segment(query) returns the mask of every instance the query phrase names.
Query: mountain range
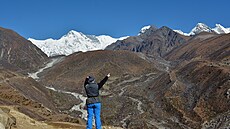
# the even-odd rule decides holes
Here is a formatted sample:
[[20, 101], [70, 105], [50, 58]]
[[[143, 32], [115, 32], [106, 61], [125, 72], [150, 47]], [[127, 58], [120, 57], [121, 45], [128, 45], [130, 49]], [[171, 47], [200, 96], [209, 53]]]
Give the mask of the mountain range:
[[[111, 36], [105, 35], [96, 36], [94, 35], [88, 35], [72, 30], [67, 33], [67, 34], [63, 36], [59, 39], [54, 39], [38, 40], [31, 38], [27, 39], [29, 40], [35, 45], [43, 51], [46, 55], [50, 57], [60, 55], [69, 55], [75, 52], [81, 51], [83, 52], [95, 50], [101, 50], [105, 49], [105, 48], [118, 40], [122, 40], [128, 38], [129, 36], [118, 38], [112, 38]], [[230, 33], [230, 28], [225, 28], [221, 25], [217, 23], [215, 28], [211, 28], [206, 25], [202, 23], [198, 23], [191, 31], [190, 33], [185, 33], [180, 30], [173, 30], [176, 32], [182, 35], [187, 36], [192, 36], [202, 32], [206, 32], [220, 34], [225, 34]], [[145, 33], [148, 29], [153, 28], [157, 29], [156, 27], [149, 25], [148, 26], [144, 26], [140, 31], [138, 35]]]
[[58, 40], [52, 39], [40, 40], [36, 40], [31, 38], [27, 39], [29, 40], [44, 52], [47, 56], [52, 57], [50, 56], [66, 55], [66, 56], [71, 54], [75, 52], [81, 51], [83, 52], [95, 50], [99, 50], [103, 49], [107, 46], [118, 40], [122, 40], [128, 37], [114, 38], [110, 37], [112, 36], [102, 35], [98, 36], [92, 35], [86, 35], [80, 32], [79, 32], [72, 30], [67, 33], [67, 34], [63, 36], [59, 39]]
[[216, 24], [216, 27], [212, 28], [211, 28], [205, 24], [203, 23], [198, 23], [189, 33], [185, 33], [180, 30], [173, 30], [176, 32], [186, 36], [190, 36], [195, 35], [202, 32], [216, 33], [219, 34], [226, 34], [230, 33], [230, 28], [226, 28], [221, 25], [222, 24]]

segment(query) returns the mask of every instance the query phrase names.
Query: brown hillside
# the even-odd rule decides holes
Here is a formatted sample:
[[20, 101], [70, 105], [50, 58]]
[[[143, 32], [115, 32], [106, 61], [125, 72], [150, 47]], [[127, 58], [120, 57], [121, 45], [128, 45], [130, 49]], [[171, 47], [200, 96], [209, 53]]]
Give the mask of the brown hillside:
[[179, 60], [177, 59], [184, 60], [182, 59], [190, 60], [190, 59], [198, 57], [199, 58], [204, 58], [212, 60], [221, 61], [226, 61], [230, 60], [227, 58], [230, 54], [230, 34], [225, 34], [227, 35], [222, 35], [211, 37], [207, 39], [203, 40], [197, 40], [195, 39], [183, 45], [167, 54], [166, 59], [171, 60]]
[[94, 52], [89, 52], [76, 54], [72, 54], [72, 55], [67, 57], [64, 61], [58, 64], [53, 68], [50, 69], [41, 79], [44, 84], [47, 85], [62, 89], [67, 89], [71, 91], [76, 91], [77, 88], [79, 90], [77, 91], [82, 91], [82, 87], [85, 77], [89, 75], [94, 75], [98, 81], [103, 78], [103, 77], [109, 73], [110, 73], [115, 77], [121, 77], [127, 74], [132, 75], [137, 75], [154, 70], [151, 64], [145, 60], [141, 58], [136, 54], [131, 52], [125, 51], [92, 51]]
[[39, 113], [39, 110], [36, 109], [40, 109], [44, 111], [44, 113], [46, 112], [50, 114], [48, 110], [45, 108], [49, 108], [51, 110], [55, 110], [54, 106], [49, 98], [47, 90], [41, 87], [37, 82], [30, 78], [24, 77], [24, 76], [8, 70], [0, 69], [0, 85], [1, 89], [0, 94], [0, 101], [2, 105], [17, 105], [21, 107], [22, 109], [26, 108], [28, 110], [33, 110], [34, 114], [36, 112], [38, 116], [37, 117], [37, 118], [41, 118], [39, 114], [43, 115], [42, 114], [41, 112]]
[[13, 70], [16, 70], [22, 72], [34, 71], [35, 70], [46, 62], [48, 58], [43, 52], [29, 41], [19, 35], [15, 32], [11, 30], [2, 28], [0, 26], [0, 66]]
[[187, 125], [193, 125], [194, 128], [201, 128], [201, 123], [206, 123], [204, 127], [215, 128], [224, 128], [228, 123], [229, 125], [229, 120], [226, 116], [227, 113], [228, 115], [230, 103], [228, 95], [228, 91], [230, 90], [230, 69], [229, 65], [230, 53], [230, 34], [215, 36], [217, 35], [211, 36], [209, 34], [207, 38], [201, 39], [203, 36], [207, 36], [207, 34], [202, 34], [198, 36], [197, 34], [198, 38], [195, 37], [185, 44], [176, 49], [175, 49], [166, 56], [166, 59], [173, 61], [179, 61], [175, 68], [171, 70], [170, 74], [173, 81], [175, 81], [172, 87], [167, 91], [166, 95], [169, 101], [173, 107], [183, 114], [183, 118], [182, 121], [186, 122]]
[[55, 106], [53, 101], [49, 95], [49, 91], [39, 84], [34, 80], [31, 78], [26, 77], [23, 75], [7, 70], [1, 68], [0, 71], [0, 105], [12, 105], [16, 106], [19, 111], [37, 120], [62, 121], [67, 121], [78, 122], [66, 115], [59, 113]]

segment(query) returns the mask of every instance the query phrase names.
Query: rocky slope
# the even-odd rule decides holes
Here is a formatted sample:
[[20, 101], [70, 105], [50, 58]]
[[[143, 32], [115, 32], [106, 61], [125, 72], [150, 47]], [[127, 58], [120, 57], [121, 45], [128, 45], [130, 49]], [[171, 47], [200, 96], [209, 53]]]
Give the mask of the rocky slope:
[[183, 59], [189, 60], [193, 58], [203, 58], [216, 61], [222, 62], [228, 64], [228, 57], [230, 54], [229, 48], [230, 46], [230, 34], [225, 34], [227, 35], [223, 35], [215, 36], [211, 37], [204, 40], [198, 40], [194, 39], [187, 43], [175, 49], [165, 56], [166, 59], [171, 60], [185, 60]]
[[[183, 92], [184, 99], [179, 97], [180, 103], [176, 102], [179, 108], [179, 104], [185, 105], [189, 106], [183, 109], [190, 109], [201, 121], [205, 123], [203, 126], [205, 128], [224, 128], [229, 126], [230, 120], [226, 115], [229, 114], [229, 109], [230, 103], [228, 95], [228, 92], [230, 88], [230, 81], [229, 83], [230, 75], [230, 67], [229, 63], [230, 55], [230, 35], [228, 34], [226, 35], [222, 35], [211, 37], [201, 41], [197, 40], [191, 40], [191, 42], [185, 44], [174, 50], [167, 55], [166, 59], [174, 61], [177, 60], [180, 64], [171, 72], [175, 72], [175, 76], [186, 85], [183, 86], [188, 99], [185, 99], [186, 96]], [[177, 84], [177, 88], [183, 85]], [[180, 95], [179, 91], [176, 96]], [[188, 102], [188, 101], [190, 102], [190, 107]], [[211, 123], [217, 123], [212, 125]]]
[[127, 38], [127, 39], [120, 41], [118, 41], [105, 48], [108, 50], [128, 50], [136, 52], [141, 52], [145, 54], [159, 56], [163, 56], [170, 51], [175, 48], [186, 42], [186, 38], [183, 36], [175, 32], [169, 28], [167, 27], [162, 27], [158, 29], [154, 28], [155, 27], [150, 27], [150, 28], [144, 31], [144, 32], [137, 36]]
[[19, 35], [15, 32], [11, 30], [3, 28], [0, 27], [0, 54], [1, 52], [0, 59], [0, 63], [1, 67], [7, 68], [13, 70], [15, 70], [26, 73], [29, 71], [34, 71], [38, 69], [38, 67], [42, 66], [47, 60], [48, 59], [46, 55], [39, 49], [29, 41], [25, 39]]

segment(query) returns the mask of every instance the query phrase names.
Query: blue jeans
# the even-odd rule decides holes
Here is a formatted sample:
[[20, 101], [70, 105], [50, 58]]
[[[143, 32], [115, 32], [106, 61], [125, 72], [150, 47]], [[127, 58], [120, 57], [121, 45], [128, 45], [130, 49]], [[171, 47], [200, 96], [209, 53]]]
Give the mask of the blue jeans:
[[101, 129], [101, 122], [100, 117], [101, 103], [95, 103], [93, 104], [88, 104], [87, 107], [88, 118], [87, 123], [87, 128], [85, 129], [92, 129], [92, 125], [93, 117], [94, 115], [95, 119], [96, 129]]

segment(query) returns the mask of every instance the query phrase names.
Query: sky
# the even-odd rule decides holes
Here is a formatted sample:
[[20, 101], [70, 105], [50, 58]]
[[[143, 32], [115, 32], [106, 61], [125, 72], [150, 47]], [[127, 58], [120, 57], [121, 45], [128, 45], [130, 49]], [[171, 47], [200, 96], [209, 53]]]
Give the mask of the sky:
[[85, 34], [94, 35], [109, 35], [116, 38], [124, 36], [133, 36], [137, 35], [142, 27], [148, 25], [153, 25], [159, 28], [163, 26], [168, 26], [169, 28], [182, 30], [184, 32], [189, 32], [199, 21], [213, 28], [217, 22], [225, 27], [230, 27], [230, 17], [229, 10], [230, 0], [152, 0], [0, 0], [0, 27], [11, 29], [15, 31], [26, 38], [43, 39], [51, 38], [58, 39], [60, 38], [71, 30], [79, 31]]

